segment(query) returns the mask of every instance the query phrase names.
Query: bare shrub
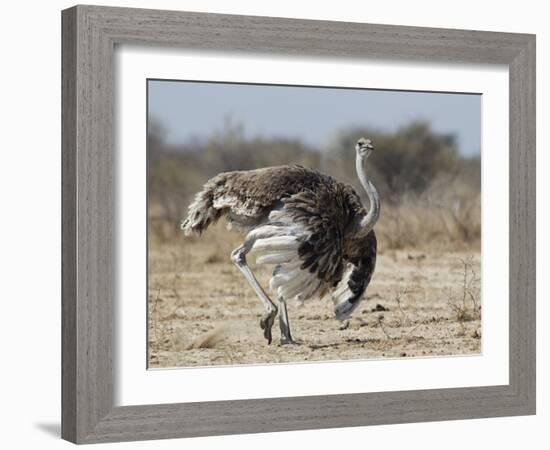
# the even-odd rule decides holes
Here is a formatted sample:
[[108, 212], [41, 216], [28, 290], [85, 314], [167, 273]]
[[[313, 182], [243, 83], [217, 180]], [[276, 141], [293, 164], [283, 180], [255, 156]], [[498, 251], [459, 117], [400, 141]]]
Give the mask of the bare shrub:
[[381, 314], [377, 316], [377, 323], [384, 335], [389, 339], [393, 339], [391, 335], [387, 332], [383, 323], [384, 319], [384, 315]]
[[400, 320], [400, 325], [409, 325], [411, 322], [408, 316], [404, 310], [402, 305], [402, 301], [405, 297], [410, 291], [410, 287], [406, 286], [399, 290], [399, 291], [395, 296], [394, 300], [395, 300], [398, 306], [398, 310], [399, 310], [402, 317], [402, 320]]
[[150, 347], [154, 349], [155, 353], [158, 354], [160, 350], [160, 343], [162, 338], [160, 334], [159, 327], [159, 310], [160, 292], [161, 290], [159, 286], [156, 290], [156, 295], [154, 296], [152, 308], [149, 315], [149, 319], [152, 323], [153, 336], [150, 336], [150, 342], [152, 337], [154, 338], [154, 346], [152, 346], [152, 342], [149, 343]]
[[461, 285], [457, 293], [450, 289], [448, 304], [455, 315], [456, 319], [463, 328], [463, 323], [469, 321], [478, 320], [481, 316], [480, 293], [480, 279], [474, 268], [472, 261], [472, 257], [465, 260], [460, 258], [463, 269], [463, 273]]

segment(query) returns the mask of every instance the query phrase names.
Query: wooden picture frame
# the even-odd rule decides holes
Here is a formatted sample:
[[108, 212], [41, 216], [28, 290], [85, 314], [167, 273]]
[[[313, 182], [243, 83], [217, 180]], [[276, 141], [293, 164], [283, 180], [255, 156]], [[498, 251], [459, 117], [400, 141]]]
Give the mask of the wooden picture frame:
[[[62, 437], [76, 443], [86, 443], [357, 426], [380, 424], [535, 414], [535, 35], [381, 25], [89, 6], [76, 6], [62, 12], [62, 278]], [[128, 406], [113, 406], [113, 327], [115, 271], [114, 252], [114, 197], [113, 76], [113, 55], [116, 44], [142, 44], [191, 49], [254, 51], [270, 55], [283, 54], [467, 63], [504, 64], [509, 68], [510, 200], [509, 359], [509, 384], [497, 386], [224, 401]]]

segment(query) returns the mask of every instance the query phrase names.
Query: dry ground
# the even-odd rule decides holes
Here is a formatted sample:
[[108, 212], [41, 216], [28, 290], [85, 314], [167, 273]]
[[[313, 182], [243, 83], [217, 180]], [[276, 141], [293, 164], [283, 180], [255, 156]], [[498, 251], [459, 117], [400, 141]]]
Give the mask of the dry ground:
[[[469, 354], [479, 353], [481, 349], [480, 264], [479, 249], [448, 250], [420, 248], [385, 251], [380, 244], [376, 270], [365, 298], [348, 323], [341, 324], [335, 320], [330, 302], [310, 301], [303, 305], [289, 304], [289, 317], [294, 338], [303, 344], [296, 346], [278, 346], [278, 322], [273, 328], [274, 342], [268, 347], [259, 326], [262, 307], [254, 292], [229, 260], [229, 254], [242, 238], [238, 233], [226, 231], [222, 223], [206, 232], [201, 238], [186, 238], [180, 235], [167, 241], [149, 237], [149, 368], [163, 367], [275, 363], [287, 362]], [[261, 283], [266, 287], [270, 272], [261, 266], [255, 271]]]

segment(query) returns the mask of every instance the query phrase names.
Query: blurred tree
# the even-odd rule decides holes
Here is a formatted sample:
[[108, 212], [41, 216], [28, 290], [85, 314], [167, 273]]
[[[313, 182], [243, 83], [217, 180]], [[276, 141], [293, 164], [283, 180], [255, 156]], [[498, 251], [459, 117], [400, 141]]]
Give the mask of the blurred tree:
[[351, 155], [358, 137], [364, 136], [373, 140], [376, 149], [369, 160], [370, 170], [375, 183], [385, 199], [395, 203], [399, 201], [405, 193], [421, 193], [428, 187], [436, 176], [443, 173], [454, 174], [459, 168], [459, 159], [454, 136], [434, 133], [427, 122], [414, 122], [391, 133], [357, 127], [341, 131], [337, 133], [329, 146], [329, 159], [340, 160], [344, 165], [344, 171], [350, 173], [355, 160]]
[[162, 124], [155, 118], [149, 118], [147, 126], [147, 149], [149, 160], [156, 159], [160, 157], [162, 152], [166, 150], [166, 146], [164, 138], [166, 131]]

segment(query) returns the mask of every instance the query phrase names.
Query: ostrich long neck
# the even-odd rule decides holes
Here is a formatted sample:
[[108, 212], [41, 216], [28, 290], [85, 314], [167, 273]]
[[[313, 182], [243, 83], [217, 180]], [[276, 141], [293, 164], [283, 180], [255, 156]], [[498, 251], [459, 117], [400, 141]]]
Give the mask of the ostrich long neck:
[[378, 220], [380, 212], [380, 202], [378, 193], [375, 187], [366, 175], [365, 166], [366, 158], [357, 155], [356, 162], [356, 170], [361, 183], [367, 194], [370, 204], [368, 213], [362, 220], [360, 225], [362, 229], [361, 234], [368, 234]]

